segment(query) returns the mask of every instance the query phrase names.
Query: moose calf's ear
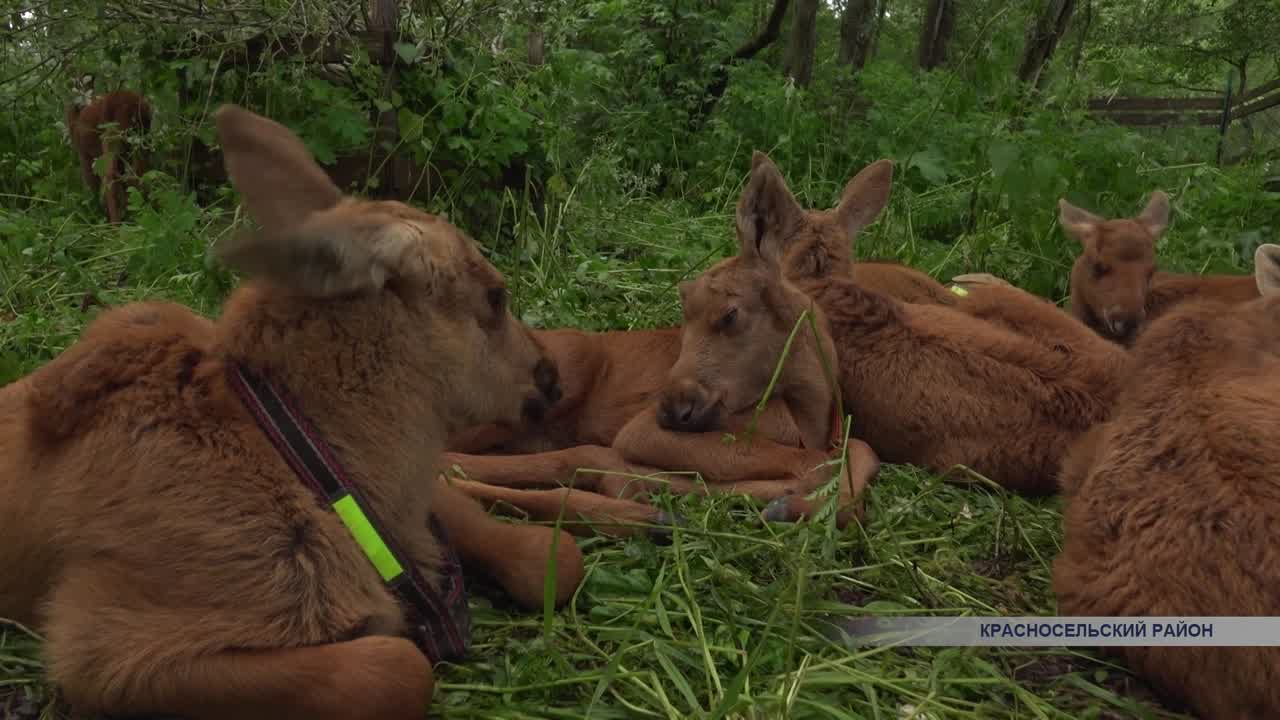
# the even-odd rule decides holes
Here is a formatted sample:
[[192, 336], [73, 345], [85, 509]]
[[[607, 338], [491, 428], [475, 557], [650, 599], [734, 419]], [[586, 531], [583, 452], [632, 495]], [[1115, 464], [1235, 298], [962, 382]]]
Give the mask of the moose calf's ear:
[[231, 182], [241, 196], [250, 217], [272, 236], [283, 235], [298, 227], [314, 213], [334, 207], [343, 199], [342, 194], [316, 162], [298, 137], [283, 125], [235, 105], [222, 105], [215, 114], [215, 125], [224, 156], [224, 163]]
[[356, 203], [350, 203], [316, 213], [294, 230], [284, 235], [246, 232], [219, 246], [219, 259], [246, 276], [262, 277], [309, 297], [328, 297], [380, 291], [389, 278], [413, 276], [430, 286], [436, 282], [436, 258], [429, 253], [432, 245], [438, 245], [441, 252], [448, 252], [447, 224], [440, 223], [440, 238], [429, 241], [423, 238], [430, 229]]
[[803, 210], [795, 199], [778, 169], [764, 153], [757, 151], [753, 153], [751, 176], [737, 205], [736, 223], [741, 255], [747, 258], [758, 258], [774, 264], [779, 261], [785, 248], [779, 246], [787, 234], [803, 218]]
[[1059, 199], [1059, 221], [1066, 232], [1083, 244], [1091, 242], [1096, 235], [1097, 227], [1103, 222], [1101, 218], [1071, 204], [1064, 198]]
[[1143, 211], [1137, 218], [1137, 222], [1142, 225], [1149, 231], [1153, 238], [1157, 238], [1165, 231], [1169, 222], [1170, 208], [1167, 195], [1162, 191], [1156, 190], [1152, 195]]
[[245, 275], [263, 277], [308, 296], [322, 297], [381, 290], [388, 277], [405, 273], [407, 264], [416, 261], [426, 272], [431, 264], [418, 240], [419, 230], [403, 220], [356, 201], [344, 202], [343, 195], [314, 160], [299, 138], [283, 125], [234, 105], [223, 105], [216, 113], [215, 120], [229, 178], [242, 196], [245, 207], [262, 231], [244, 232], [218, 245], [214, 252], [223, 263]]
[[1266, 296], [1280, 292], [1280, 245], [1268, 243], [1259, 246], [1255, 252], [1255, 278], [1260, 295]]
[[893, 174], [893, 163], [888, 159], [881, 159], [863, 168], [845, 187], [837, 211], [837, 215], [851, 242], [856, 237], [857, 233], [876, 219], [889, 200]]

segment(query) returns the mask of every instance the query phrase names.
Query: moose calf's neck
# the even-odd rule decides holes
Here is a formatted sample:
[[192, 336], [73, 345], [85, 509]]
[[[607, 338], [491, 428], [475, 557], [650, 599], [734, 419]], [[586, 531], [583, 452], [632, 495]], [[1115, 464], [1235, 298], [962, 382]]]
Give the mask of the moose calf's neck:
[[[406, 348], [403, 333], [396, 333], [393, 320], [377, 311], [377, 296], [340, 298], [323, 301], [300, 297], [261, 282], [249, 282], [231, 296], [218, 323], [218, 349], [228, 361], [242, 362], [252, 371], [264, 374], [299, 405], [299, 409], [358, 475], [373, 471], [389, 480], [426, 474], [449, 432], [459, 429], [430, 400], [447, 395], [439, 388], [415, 386], [402, 367], [408, 357], [428, 361], [431, 356]], [[425, 368], [413, 373], [414, 378], [445, 379], [450, 376]]]

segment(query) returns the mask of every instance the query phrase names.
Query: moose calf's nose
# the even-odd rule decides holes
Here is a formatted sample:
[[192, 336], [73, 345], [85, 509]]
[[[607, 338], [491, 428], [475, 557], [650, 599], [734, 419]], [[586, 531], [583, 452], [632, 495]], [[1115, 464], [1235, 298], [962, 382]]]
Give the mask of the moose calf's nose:
[[680, 383], [669, 389], [663, 394], [658, 411], [658, 421], [661, 428], [674, 431], [692, 432], [703, 431], [710, 422], [711, 415], [708, 411], [705, 394], [700, 387], [692, 383]]

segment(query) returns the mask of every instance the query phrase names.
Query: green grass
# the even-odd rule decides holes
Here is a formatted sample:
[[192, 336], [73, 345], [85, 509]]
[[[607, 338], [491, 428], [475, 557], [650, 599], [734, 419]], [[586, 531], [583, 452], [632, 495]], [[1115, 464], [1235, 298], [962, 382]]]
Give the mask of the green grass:
[[[1030, 500], [981, 485], [955, 485], [912, 467], [886, 466], [870, 492], [867, 523], [838, 532], [824, 524], [762, 525], [755, 505], [743, 498], [659, 498], [690, 520], [667, 547], [644, 540], [579, 539], [588, 566], [587, 578], [569, 605], [549, 618], [516, 610], [480, 578], [473, 578], [475, 615], [474, 654], [466, 664], [439, 667], [433, 716], [451, 718], [857, 718], [885, 720], [940, 718], [1179, 718], [1149, 702], [1124, 669], [1084, 653], [1061, 649], [925, 648], [850, 648], [829, 632], [830, 619], [876, 613], [1016, 615], [1054, 614], [1050, 567], [1061, 541], [1057, 500]], [[114, 229], [102, 223], [84, 195], [69, 191], [58, 203], [33, 202], [0, 213], [0, 383], [21, 376], [65, 348], [103, 304], [167, 297], [213, 315], [232, 282], [205, 262], [205, 248], [230, 226], [230, 203], [201, 207], [162, 185], [132, 223]], [[700, 214], [677, 202], [622, 197], [606, 203], [589, 197], [583, 194], [560, 198], [546, 224], [524, 221], [502, 245], [480, 239], [511, 279], [520, 310], [540, 327], [633, 328], [676, 322], [680, 316], [674, 283], [731, 250], [730, 207]], [[970, 245], [930, 245], [912, 235], [912, 197], [898, 197], [882, 221], [860, 240], [858, 256], [897, 256], [941, 275], [983, 268], [1017, 281], [1030, 253], [1002, 244], [999, 226], [982, 239], [989, 256], [1008, 259], [998, 266], [969, 267]], [[53, 693], [42, 687], [38, 641], [17, 627], [0, 627], [0, 716], [25, 700], [50, 718], [58, 716]]]

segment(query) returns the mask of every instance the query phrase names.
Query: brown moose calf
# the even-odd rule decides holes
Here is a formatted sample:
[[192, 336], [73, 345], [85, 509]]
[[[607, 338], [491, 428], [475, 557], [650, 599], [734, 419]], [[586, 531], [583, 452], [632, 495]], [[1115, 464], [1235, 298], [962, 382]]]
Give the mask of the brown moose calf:
[[[763, 517], [773, 520], [794, 520], [810, 515], [817, 508], [803, 496], [830, 477], [827, 461], [834, 431], [844, 441], [832, 391], [820, 365], [814, 364], [771, 397], [757, 419], [756, 412], [764, 386], [729, 399], [712, 432], [672, 432], [657, 420], [655, 406], [681, 349], [681, 328], [589, 333], [572, 330], [534, 331], [560, 368], [565, 397], [539, 426], [504, 435], [489, 428], [473, 428], [454, 440], [454, 453], [445, 453], [446, 465], [458, 465], [473, 481], [454, 481], [476, 498], [518, 508], [541, 520], [553, 520], [563, 514], [591, 519], [591, 524], [569, 526], [623, 535], [633, 530], [609, 519], [664, 523], [671, 520], [651, 506], [615, 500], [616, 490], [664, 486], [678, 492], [723, 491], [746, 493], [768, 502]], [[837, 207], [821, 210], [791, 206], [785, 220], [786, 241], [818, 249], [795, 258], [796, 273], [825, 276], [830, 270], [825, 256], [848, 257], [856, 234], [880, 212], [881, 179], [875, 166], [850, 180]], [[959, 298], [926, 273], [892, 261], [862, 261], [847, 267], [860, 285], [908, 303], [957, 304]], [[862, 515], [862, 492], [878, 471], [879, 461], [864, 442], [849, 442], [837, 525]], [[697, 471], [706, 485], [695, 484], [682, 475], [663, 471]], [[664, 472], [659, 482], [645, 482], [634, 476]], [[585, 493], [561, 487], [571, 477], [576, 487], [596, 491]], [[724, 444], [725, 431], [740, 437], [736, 443]], [[574, 476], [577, 467], [601, 471]], [[756, 430], [748, 441], [745, 431], [750, 425]], [[512, 488], [541, 487], [537, 492]]]
[[[1266, 244], [1255, 253], [1255, 275], [1263, 299], [1232, 306], [1210, 301], [1185, 304], [1151, 325], [1134, 345], [1131, 379], [1117, 401], [1112, 418], [1080, 439], [1063, 465], [1065, 547], [1054, 565], [1053, 584], [1061, 614], [1087, 616], [1280, 616], [1280, 555], [1274, 540], [1280, 521], [1280, 483], [1276, 475], [1280, 450], [1280, 246]], [[1170, 697], [1193, 705], [1206, 720], [1239, 720], [1274, 717], [1280, 709], [1280, 649], [1261, 647], [1113, 647], [1136, 672], [1150, 679]]]
[[[486, 565], [522, 602], [539, 604], [552, 531], [497, 523], [461, 494], [432, 480], [447, 434], [477, 423], [513, 424], [540, 415], [559, 393], [555, 365], [506, 305], [504, 279], [467, 236], [442, 219], [396, 202], [369, 202], [341, 196], [292, 132], [236, 106], [223, 106], [215, 117], [229, 175], [260, 230], [221, 248], [222, 259], [251, 278], [230, 296], [216, 322], [169, 303], [140, 303], [109, 310], [93, 322], [74, 345], [30, 375], [0, 390], [0, 614], [34, 626], [45, 635], [50, 676], [78, 712], [88, 715], [173, 715], [196, 719], [420, 719], [434, 687], [429, 661], [465, 652], [469, 622], [451, 539], [464, 559]], [[566, 533], [559, 538], [559, 588], [562, 601], [581, 577], [581, 555]]]
[[111, 154], [111, 160], [105, 171], [105, 206], [110, 223], [121, 223], [126, 205], [124, 182], [135, 186], [147, 167], [145, 155], [140, 149], [133, 148], [124, 138], [127, 133], [145, 134], [151, 130], [152, 109], [144, 97], [133, 91], [118, 90], [96, 98], [82, 109], [73, 103], [67, 106], [66, 121], [71, 142], [80, 163], [82, 181], [97, 197], [102, 191], [102, 181], [93, 169], [94, 162], [104, 154]]
[[[725, 260], [680, 288], [685, 320], [681, 352], [663, 402], [681, 411], [662, 415], [676, 428], [707, 428], [734, 397], [759, 397], [793, 326], [807, 310], [817, 319], [818, 340], [807, 329], [797, 337], [777, 385], [784, 389], [807, 373], [820, 372], [819, 347], [837, 364], [845, 411], [852, 414], [854, 436], [866, 441], [883, 462], [914, 463], [940, 471], [962, 464], [1011, 489], [1032, 493], [1055, 492], [1058, 464], [1073, 438], [1107, 416], [1125, 357], [1122, 349], [1102, 339], [1044, 300], [1010, 305], [1017, 316], [996, 324], [951, 306], [906, 304], [861, 286], [849, 272], [849, 252], [786, 233], [798, 213], [796, 203], [776, 167], [761, 153], [755, 154], [751, 178], [736, 209], [740, 255]], [[848, 199], [860, 224], [872, 220], [888, 199], [893, 166], [884, 159], [863, 170], [860, 196]], [[1054, 344], [1011, 330], [1038, 314], [1057, 337]], [[983, 288], [995, 293], [1035, 300], [1015, 288]], [[1001, 304], [993, 302], [983, 310], [998, 314]]]
[[1060, 222], [1066, 233], [1077, 239], [1083, 249], [1073, 264], [1070, 278], [1071, 310], [1076, 317], [1103, 336], [1128, 347], [1146, 325], [1187, 299], [1208, 298], [1228, 303], [1245, 302], [1259, 297], [1253, 276], [1205, 275], [1161, 272], [1157, 270], [1155, 244], [1169, 224], [1169, 206], [1166, 194], [1156, 190], [1141, 214], [1134, 218], [1104, 219], [1072, 205], [1064, 199], [1059, 200]]

